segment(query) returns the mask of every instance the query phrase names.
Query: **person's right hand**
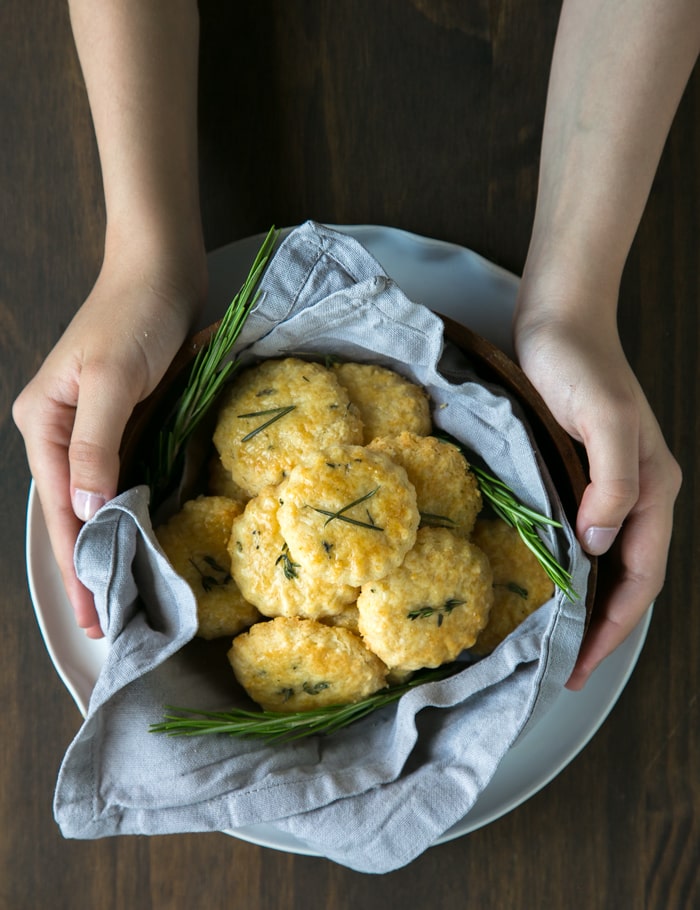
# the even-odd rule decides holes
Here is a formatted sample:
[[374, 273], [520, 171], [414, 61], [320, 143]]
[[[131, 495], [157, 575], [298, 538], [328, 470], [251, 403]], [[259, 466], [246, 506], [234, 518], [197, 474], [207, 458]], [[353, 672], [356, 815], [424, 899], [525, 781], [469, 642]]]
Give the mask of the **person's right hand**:
[[29, 463], [43, 510], [49, 537], [78, 624], [92, 639], [102, 636], [91, 593], [76, 578], [72, 552], [82, 523], [94, 515], [98, 508], [116, 495], [119, 470], [119, 449], [123, 431], [134, 406], [153, 390], [187, 335], [203, 296], [205, 278], [203, 263], [187, 274], [180, 263], [158, 262], [140, 256], [107, 257], [93, 290], [39, 370], [18, 397], [13, 408], [14, 419], [24, 438]]

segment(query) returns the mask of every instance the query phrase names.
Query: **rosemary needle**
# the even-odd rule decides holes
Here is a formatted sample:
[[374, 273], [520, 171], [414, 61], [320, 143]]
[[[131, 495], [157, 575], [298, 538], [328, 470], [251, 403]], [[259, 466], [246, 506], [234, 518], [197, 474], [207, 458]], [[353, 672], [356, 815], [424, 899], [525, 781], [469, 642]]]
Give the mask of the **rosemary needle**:
[[268, 419], [241, 438], [241, 442], [246, 442], [278, 420], [296, 408], [296, 405], [289, 405], [276, 408], [273, 408], [260, 411], [237, 415], [239, 419], [271, 415]]
[[324, 527], [329, 524], [332, 520], [337, 519], [353, 525], [377, 531], [383, 531], [383, 528], [373, 523], [367, 522], [352, 518], [344, 513], [355, 506], [364, 502], [376, 494], [380, 487], [379, 485], [366, 494], [351, 502], [334, 512], [334, 511], [313, 507], [313, 510], [323, 515], [327, 516]]

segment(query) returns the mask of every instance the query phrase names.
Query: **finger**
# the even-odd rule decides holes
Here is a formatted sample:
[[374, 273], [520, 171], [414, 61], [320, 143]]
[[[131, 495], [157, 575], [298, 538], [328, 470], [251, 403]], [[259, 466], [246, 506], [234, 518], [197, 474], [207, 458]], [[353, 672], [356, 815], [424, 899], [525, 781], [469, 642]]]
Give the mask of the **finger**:
[[66, 424], [72, 425], [72, 407], [47, 401], [43, 406], [32, 399], [27, 420], [23, 414], [24, 402], [17, 402], [14, 411], [15, 419], [24, 436], [29, 464], [42, 508], [51, 546], [67, 595], [75, 614], [77, 624], [92, 638], [103, 636], [91, 592], [80, 582], [75, 573], [73, 558], [74, 546], [81, 526], [72, 509], [69, 492]]
[[597, 666], [627, 638], [661, 590], [664, 582], [673, 521], [673, 507], [680, 484], [680, 472], [673, 459], [666, 459], [662, 466], [642, 468], [642, 490], [647, 484], [650, 490], [630, 514], [611, 556], [615, 558], [610, 568], [614, 583], [609, 589], [602, 592], [571, 677], [566, 685], [571, 690], [581, 689]]
[[83, 522], [92, 518], [99, 508], [116, 495], [119, 472], [119, 450], [124, 428], [135, 404], [135, 399], [123, 376], [95, 365], [83, 368], [80, 379], [80, 391], [68, 453], [69, 459], [71, 500], [75, 516]]
[[585, 551], [592, 555], [602, 555], [610, 548], [628, 514], [637, 502], [639, 494], [639, 428], [634, 417], [621, 416], [614, 423], [609, 419], [598, 424], [595, 433], [583, 438], [588, 457], [590, 482], [584, 492], [577, 515], [577, 534]]

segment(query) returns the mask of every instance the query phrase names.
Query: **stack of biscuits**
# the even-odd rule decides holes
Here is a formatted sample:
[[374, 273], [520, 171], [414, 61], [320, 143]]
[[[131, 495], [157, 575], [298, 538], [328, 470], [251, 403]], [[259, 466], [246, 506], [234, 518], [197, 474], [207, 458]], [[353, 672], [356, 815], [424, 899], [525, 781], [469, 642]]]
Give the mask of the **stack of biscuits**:
[[393, 683], [404, 681], [416, 670], [448, 664], [467, 648], [480, 655], [493, 650], [526, 616], [552, 596], [554, 586], [515, 531], [499, 519], [481, 517], [482, 501], [477, 480], [459, 448], [434, 436], [429, 398], [423, 389], [387, 367], [363, 363], [321, 363], [290, 357], [260, 362], [240, 374], [223, 395], [218, 413], [206, 493], [189, 502], [155, 533], [175, 570], [189, 582], [197, 602], [199, 635], [205, 638], [234, 637], [228, 656], [235, 676], [251, 698], [266, 710], [293, 712], [356, 702]]

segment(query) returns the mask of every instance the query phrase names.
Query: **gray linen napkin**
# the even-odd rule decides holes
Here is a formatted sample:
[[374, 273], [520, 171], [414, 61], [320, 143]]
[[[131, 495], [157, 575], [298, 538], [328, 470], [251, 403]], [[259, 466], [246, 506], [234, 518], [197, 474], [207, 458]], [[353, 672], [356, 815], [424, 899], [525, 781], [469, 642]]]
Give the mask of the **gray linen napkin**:
[[[65, 837], [94, 838], [112, 835], [228, 830], [264, 821], [296, 836], [318, 853], [361, 872], [384, 873], [410, 862], [469, 811], [513, 742], [546, 711], [571, 671], [584, 631], [584, 601], [570, 602], [559, 591], [491, 655], [449, 679], [416, 688], [397, 703], [336, 734], [282, 745], [220, 737], [172, 738], [147, 732], [150, 723], [160, 720], [166, 704], [223, 710], [239, 698], [222, 652], [222, 671], [213, 672], [195, 639], [196, 607], [190, 588], [171, 570], [152, 534], [146, 487], [137, 487], [109, 503], [82, 529], [75, 556], [78, 575], [93, 592], [110, 647], [83, 725], [62, 762], [55, 797], [55, 817]], [[263, 298], [245, 325], [239, 347], [247, 359], [303, 352], [369, 360], [394, 368], [428, 388], [437, 425], [461, 439], [528, 504], [565, 522], [564, 530], [549, 540], [560, 560], [571, 569], [575, 590], [586, 591], [588, 563], [578, 546], [515, 405], [505, 395], [474, 380], [464, 363], [460, 380], [455, 380], [456, 353], [445, 348], [441, 321], [422, 306], [410, 302], [366, 251], [349, 237], [310, 222], [291, 233], [276, 254], [263, 281]], [[436, 371], [449, 359], [449, 381]]]

